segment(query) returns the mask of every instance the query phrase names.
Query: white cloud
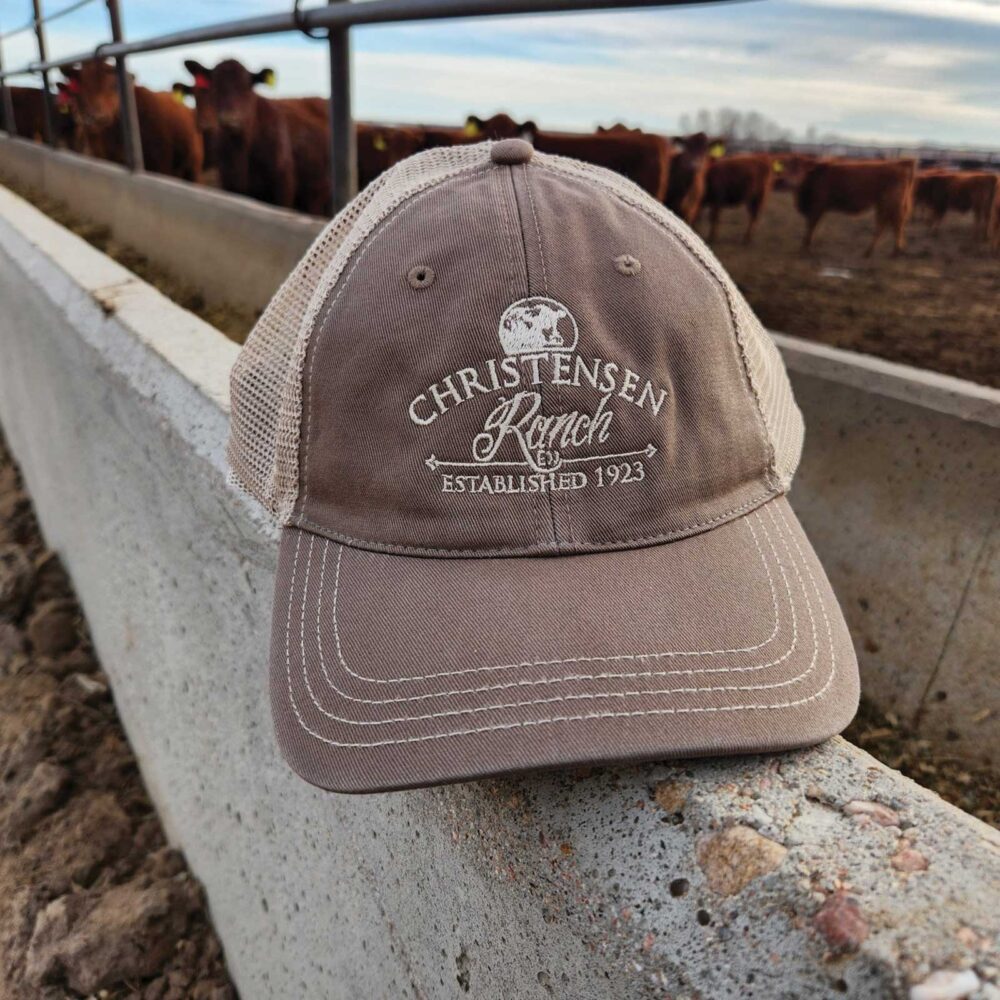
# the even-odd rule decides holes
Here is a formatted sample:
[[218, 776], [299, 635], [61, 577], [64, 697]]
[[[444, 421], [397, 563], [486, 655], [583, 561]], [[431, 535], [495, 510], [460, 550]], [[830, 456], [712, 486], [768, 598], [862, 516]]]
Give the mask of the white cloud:
[[996, 0], [799, 0], [809, 6], [834, 7], [860, 9], [868, 12], [877, 11], [908, 16], [967, 22], [1000, 26], [1000, 2]]

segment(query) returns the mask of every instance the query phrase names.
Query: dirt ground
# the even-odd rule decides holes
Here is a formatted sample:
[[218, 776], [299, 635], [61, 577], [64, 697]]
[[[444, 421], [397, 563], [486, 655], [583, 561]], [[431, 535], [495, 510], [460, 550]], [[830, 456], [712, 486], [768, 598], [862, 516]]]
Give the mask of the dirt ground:
[[[774, 192], [763, 213], [752, 246], [742, 245], [746, 213], [740, 208], [726, 210], [714, 250], [766, 327], [773, 330], [1000, 387], [1000, 257], [991, 255], [986, 246], [973, 240], [971, 216], [947, 215], [938, 235], [931, 235], [923, 219], [910, 219], [907, 252], [893, 259], [891, 234], [887, 232], [871, 260], [862, 256], [875, 227], [872, 213], [853, 217], [830, 213], [820, 222], [810, 255], [804, 256], [799, 249], [804, 227], [790, 192]], [[705, 222], [699, 232], [707, 234]]]
[[99, 669], [81, 613], [58, 558], [45, 547], [17, 473], [0, 438], [0, 1000], [55, 1000], [82, 996], [113, 1000], [235, 1000], [219, 942], [209, 923], [202, 890], [178, 852], [168, 847], [115, 711], [104, 674]]

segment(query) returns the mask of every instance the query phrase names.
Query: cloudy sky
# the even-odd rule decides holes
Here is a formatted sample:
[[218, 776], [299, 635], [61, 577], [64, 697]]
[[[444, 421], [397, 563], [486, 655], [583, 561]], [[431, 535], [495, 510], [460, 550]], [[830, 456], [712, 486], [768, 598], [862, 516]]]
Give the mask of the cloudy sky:
[[[758, 111], [803, 137], [809, 128], [862, 140], [905, 143], [923, 141], [1000, 148], [1000, 0], [755, 0], [672, 9], [480, 19], [354, 29], [355, 104], [357, 117], [390, 121], [460, 122], [470, 111], [484, 116], [501, 109], [549, 127], [585, 128], [621, 120], [670, 133], [678, 129], [682, 114], [723, 107]], [[326, 93], [325, 45], [296, 35], [281, 35], [135, 57], [132, 66], [141, 82], [159, 89], [184, 76], [180, 59], [190, 55], [208, 64], [232, 55], [253, 67], [268, 65], [277, 70], [276, 94]], [[291, 0], [122, 0], [127, 35], [140, 37], [223, 20], [286, 10]], [[102, 3], [53, 23], [49, 47], [54, 56], [74, 54], [102, 40], [105, 27]], [[34, 57], [28, 33], [3, 42], [3, 58], [8, 67]], [[0, 28], [8, 30], [27, 19], [29, 0], [0, 0]], [[48, 10], [60, 9], [68, 0], [42, 0]]]

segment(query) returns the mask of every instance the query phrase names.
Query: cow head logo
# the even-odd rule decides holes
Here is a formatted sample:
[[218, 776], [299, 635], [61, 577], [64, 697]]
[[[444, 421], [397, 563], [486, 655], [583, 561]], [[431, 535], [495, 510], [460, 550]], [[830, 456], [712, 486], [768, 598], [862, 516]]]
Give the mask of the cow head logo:
[[499, 338], [504, 351], [509, 355], [532, 354], [555, 352], [570, 352], [575, 349], [578, 339], [578, 327], [575, 319], [566, 306], [554, 299], [538, 296], [533, 296], [514, 302], [503, 312], [499, 327]]

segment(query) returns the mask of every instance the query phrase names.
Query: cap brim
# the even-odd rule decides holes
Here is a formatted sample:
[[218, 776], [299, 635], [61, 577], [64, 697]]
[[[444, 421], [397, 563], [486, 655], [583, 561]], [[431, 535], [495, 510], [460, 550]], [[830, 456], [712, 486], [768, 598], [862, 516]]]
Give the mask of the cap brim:
[[555, 557], [478, 559], [409, 557], [356, 549], [296, 528], [283, 531], [277, 580], [271, 658], [271, 696], [279, 745], [292, 767], [309, 782], [339, 792], [372, 792], [464, 780], [531, 769], [786, 749], [816, 743], [842, 730], [857, 711], [858, 669], [849, 634], [822, 567], [783, 496], [730, 523], [686, 539], [634, 550]]

